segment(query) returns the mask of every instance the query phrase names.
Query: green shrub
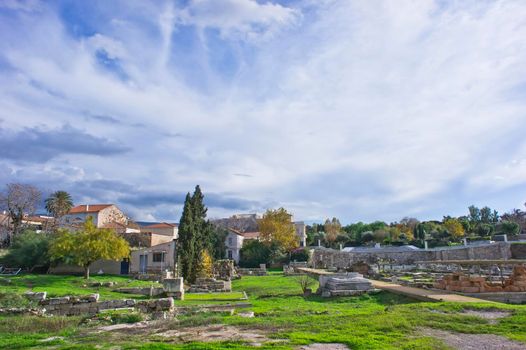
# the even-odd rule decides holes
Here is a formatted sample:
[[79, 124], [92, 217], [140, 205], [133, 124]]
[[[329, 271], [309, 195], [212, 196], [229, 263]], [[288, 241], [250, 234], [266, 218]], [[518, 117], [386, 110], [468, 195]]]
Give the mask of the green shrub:
[[49, 235], [44, 233], [37, 233], [33, 231], [27, 230], [14, 238], [14, 239], [12, 244], [6, 255], [2, 256], [0, 262], [5, 265], [11, 267], [18, 267], [30, 269], [36, 266], [49, 266], [50, 261], [49, 258], [48, 251], [50, 239]]
[[259, 267], [260, 264], [265, 264], [269, 263], [271, 259], [272, 251], [268, 246], [259, 241], [255, 240], [250, 240], [245, 242], [240, 252], [240, 260], [239, 264], [241, 267], [245, 267], [249, 268], [254, 267]]
[[309, 260], [309, 253], [307, 249], [305, 248], [299, 248], [291, 252], [290, 258], [290, 262], [291, 261], [305, 262]]

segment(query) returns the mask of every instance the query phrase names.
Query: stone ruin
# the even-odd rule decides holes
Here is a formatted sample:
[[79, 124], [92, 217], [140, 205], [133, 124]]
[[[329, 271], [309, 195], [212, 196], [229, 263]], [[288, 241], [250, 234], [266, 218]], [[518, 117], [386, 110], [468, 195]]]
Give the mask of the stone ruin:
[[261, 263], [259, 268], [237, 268], [237, 271], [240, 276], [263, 276], [267, 275], [266, 265]]
[[463, 293], [483, 293], [506, 292], [526, 292], [526, 267], [518, 265], [514, 267], [511, 276], [502, 283], [491, 283], [487, 281], [486, 277], [480, 276], [472, 276], [459, 272], [443, 276], [444, 277], [433, 284], [434, 288]]
[[299, 262], [293, 261], [295, 262], [291, 262], [287, 265], [283, 265], [283, 271], [284, 275], [289, 276], [294, 276], [303, 274], [303, 273], [296, 269], [301, 268], [307, 268], [309, 263], [305, 262]]
[[177, 278], [166, 278], [162, 280], [163, 287], [156, 287], [152, 286], [146, 287], [126, 287], [118, 288], [114, 290], [115, 292], [133, 294], [143, 295], [151, 297], [165, 296], [172, 297], [177, 300], [184, 300], [184, 286], [182, 276]]
[[359, 273], [352, 272], [348, 273], [325, 275], [320, 275], [319, 280], [320, 285], [318, 292], [323, 297], [346, 296], [351, 296], [360, 295], [368, 292], [375, 291], [371, 281], [365, 278]]
[[166, 296], [171, 297], [178, 300], [184, 300], [184, 284], [182, 276], [177, 278], [165, 278], [162, 283], [163, 283], [163, 288]]
[[234, 265], [234, 261], [229, 259], [216, 260], [213, 265], [212, 272], [213, 277], [219, 280], [223, 280], [228, 281], [240, 278], [239, 274], [236, 271]]
[[85, 314], [94, 315], [104, 310], [127, 308], [135, 308], [142, 312], [153, 313], [173, 311], [174, 305], [174, 298], [164, 298], [148, 300], [143, 300], [137, 301], [133, 299], [112, 300], [104, 301], [99, 301], [99, 294], [93, 294], [81, 296], [68, 296], [52, 298], [46, 298], [46, 292], [26, 292], [25, 295], [28, 299], [38, 302], [41, 311], [46, 314], [72, 316]]
[[231, 285], [231, 281], [216, 280], [215, 278], [197, 278], [195, 284], [192, 284], [187, 292], [194, 293], [202, 293], [223, 292], [231, 292], [232, 288]]

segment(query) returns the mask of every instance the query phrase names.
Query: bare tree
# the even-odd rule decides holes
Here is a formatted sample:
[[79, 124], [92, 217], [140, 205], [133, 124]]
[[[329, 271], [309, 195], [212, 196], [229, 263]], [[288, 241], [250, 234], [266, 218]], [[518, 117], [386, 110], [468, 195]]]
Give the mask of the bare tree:
[[0, 193], [0, 208], [7, 211], [12, 224], [12, 231], [11, 235], [16, 235], [21, 232], [24, 215], [30, 215], [34, 214], [41, 197], [41, 192], [34, 186], [26, 184], [14, 183], [6, 184], [6, 189]]

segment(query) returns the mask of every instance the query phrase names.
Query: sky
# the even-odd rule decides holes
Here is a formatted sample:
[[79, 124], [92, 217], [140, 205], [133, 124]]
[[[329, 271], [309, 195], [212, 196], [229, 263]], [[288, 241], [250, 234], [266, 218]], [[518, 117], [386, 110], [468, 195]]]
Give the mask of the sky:
[[185, 194], [199, 184], [203, 190], [210, 217], [217, 218], [237, 213], [263, 212], [269, 208], [286, 207], [296, 220], [317, 221], [336, 216], [344, 223], [376, 220], [395, 221], [407, 216], [423, 219], [441, 219], [443, 215], [465, 215], [468, 205], [489, 206], [503, 212], [522, 207], [526, 199], [526, 1], [347, 0], [263, 1], [243, 0], [143, 1], [127, 0], [73, 1], [1, 0], [0, 5], [0, 185], [15, 182], [30, 183], [42, 189], [45, 195], [57, 190], [70, 191], [76, 204], [115, 203], [137, 221], [179, 221]]

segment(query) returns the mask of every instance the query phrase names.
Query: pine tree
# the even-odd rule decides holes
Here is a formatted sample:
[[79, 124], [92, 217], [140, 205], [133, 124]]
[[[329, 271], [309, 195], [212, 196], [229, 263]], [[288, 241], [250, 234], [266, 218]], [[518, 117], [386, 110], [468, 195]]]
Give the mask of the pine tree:
[[196, 246], [196, 239], [197, 237], [195, 228], [192, 201], [189, 193], [187, 193], [185, 200], [183, 211], [180, 221], [179, 226], [178, 251], [178, 258], [180, 265], [180, 271], [185, 280], [192, 282], [195, 280], [195, 273], [192, 268], [195, 266], [195, 259], [197, 255]]

